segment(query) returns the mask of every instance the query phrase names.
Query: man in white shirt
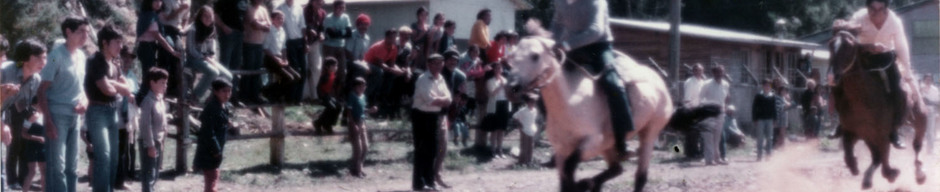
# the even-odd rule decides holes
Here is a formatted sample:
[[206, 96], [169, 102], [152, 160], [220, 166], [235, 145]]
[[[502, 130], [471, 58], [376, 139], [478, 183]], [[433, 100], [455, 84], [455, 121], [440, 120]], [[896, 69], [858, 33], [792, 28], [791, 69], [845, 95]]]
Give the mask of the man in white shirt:
[[[705, 82], [701, 88], [700, 99], [700, 104], [717, 104], [724, 110], [730, 99], [729, 91], [730, 87], [729, 83], [724, 79], [725, 75], [724, 68], [720, 65], [713, 67], [712, 70], [713, 78]], [[721, 161], [719, 157], [719, 147], [721, 136], [721, 132], [723, 125], [724, 113], [720, 113], [720, 115], [706, 119], [703, 122], [706, 127], [701, 133], [703, 140], [703, 150], [706, 164], [712, 164], [713, 162], [721, 164], [727, 164], [727, 162]]]
[[412, 189], [416, 191], [436, 191], [435, 187], [436, 175], [437, 170], [434, 169], [434, 163], [437, 156], [439, 143], [437, 133], [446, 128], [442, 108], [450, 105], [451, 101], [451, 95], [444, 79], [441, 74], [443, 67], [443, 57], [439, 54], [434, 54], [429, 57], [428, 71], [417, 78], [416, 82], [411, 116], [413, 131], [414, 145], [415, 149], [414, 154], [414, 163], [412, 185]]
[[[893, 63], [897, 64], [897, 70], [885, 72], [889, 79], [887, 83], [891, 90], [902, 90], [890, 92], [889, 96], [895, 103], [896, 111], [907, 111], [918, 104], [921, 98], [919, 89], [914, 80], [910, 60], [909, 48], [903, 22], [894, 12], [888, 9], [891, 0], [866, 0], [866, 7], [854, 13], [850, 20], [836, 20], [833, 25], [834, 30], [848, 29], [858, 32], [856, 36], [864, 51], [868, 53], [866, 57], [862, 58], [874, 63], [878, 66], [883, 66]], [[890, 136], [890, 140], [895, 148], [903, 149], [904, 145], [900, 141], [896, 129]], [[902, 123], [906, 113], [894, 113], [894, 125], [897, 129]], [[907, 97], [906, 102], [900, 98]]]
[[701, 63], [697, 63], [693, 68], [693, 76], [688, 78], [683, 84], [684, 90], [684, 96], [682, 102], [683, 106], [690, 107], [694, 107], [699, 105], [700, 101], [700, 92], [703, 84], [707, 80], [704, 74], [704, 69]]
[[[306, 55], [307, 46], [304, 39], [304, 29], [306, 29], [306, 24], [303, 15], [303, 9], [299, 6], [294, 5], [294, 0], [284, 0], [286, 1], [276, 9], [282, 12], [284, 16], [283, 29], [286, 39], [286, 57], [291, 68], [292, 68], [296, 71], [301, 72], [300, 81], [306, 81], [307, 76]], [[302, 96], [304, 83], [296, 83], [286, 92], [290, 95], [286, 99], [290, 102], [299, 102]]]
[[[682, 102], [682, 106], [689, 108], [699, 106], [701, 89], [704, 84], [708, 79], [704, 76], [704, 66], [700, 63], [696, 63], [693, 68], [693, 76], [688, 78], [683, 84], [684, 92], [684, 96]], [[689, 129], [685, 134], [684, 148], [685, 148], [684, 152], [687, 157], [700, 157], [702, 154], [701, 143], [702, 139], [698, 129]]]

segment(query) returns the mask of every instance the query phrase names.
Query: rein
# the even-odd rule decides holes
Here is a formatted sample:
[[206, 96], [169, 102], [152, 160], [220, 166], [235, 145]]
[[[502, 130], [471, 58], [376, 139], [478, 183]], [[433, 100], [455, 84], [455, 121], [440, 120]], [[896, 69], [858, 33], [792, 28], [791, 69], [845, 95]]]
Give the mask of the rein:
[[593, 81], [596, 81], [600, 79], [602, 74], [603, 75], [608, 71], [613, 69], [609, 67], [607, 67], [599, 73], [596, 75], [591, 73], [585, 68], [584, 68], [582, 64], [577, 62], [573, 60], [561, 60], [563, 66], [566, 65], [573, 65], [578, 71], [582, 72], [585, 76]]
[[[882, 67], [878, 67], [871, 69], [863, 69], [860, 71], [873, 72], [877, 73], [882, 79], [885, 86], [885, 91], [889, 93], [892, 91], [887, 80], [887, 70], [891, 67], [897, 63], [895, 62], [889, 62], [888, 64]], [[858, 50], [853, 54], [848, 66], [844, 69], [839, 74], [843, 75], [848, 74], [853, 71], [857, 64], [859, 55]], [[847, 38], [841, 43], [856, 42], [856, 40], [853, 35], [845, 31], [843, 31], [836, 34], [840, 36], [839, 38]], [[834, 82], [838, 85], [841, 79], [838, 75]], [[832, 67], [830, 65], [830, 70]]]

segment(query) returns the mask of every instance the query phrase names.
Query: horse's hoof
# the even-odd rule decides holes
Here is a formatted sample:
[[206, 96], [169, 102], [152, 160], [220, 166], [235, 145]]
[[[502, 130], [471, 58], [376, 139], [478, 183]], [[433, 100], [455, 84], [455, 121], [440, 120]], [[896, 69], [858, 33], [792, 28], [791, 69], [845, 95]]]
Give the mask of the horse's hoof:
[[916, 172], [916, 180], [919, 185], [921, 185], [925, 183], [927, 177], [923, 170], [919, 169]]
[[884, 171], [883, 172], [883, 176], [891, 183], [892, 183], [896, 180], [900, 173], [901, 172], [897, 169], [889, 169]]
[[859, 173], [859, 171], [857, 167], [851, 167], [849, 168], [851, 173], [853, 176], [857, 176]]
[[862, 185], [862, 189], [865, 190], [871, 189], [872, 187], [872, 182], [870, 181], [863, 181]]
[[582, 179], [577, 183], [577, 187], [579, 191], [592, 191], [597, 187], [592, 179]]

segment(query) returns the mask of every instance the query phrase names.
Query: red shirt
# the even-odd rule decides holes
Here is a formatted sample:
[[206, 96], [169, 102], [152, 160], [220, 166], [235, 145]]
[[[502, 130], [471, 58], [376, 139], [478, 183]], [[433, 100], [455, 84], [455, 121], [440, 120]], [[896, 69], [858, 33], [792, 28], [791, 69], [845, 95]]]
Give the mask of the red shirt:
[[499, 61], [504, 55], [503, 49], [503, 45], [495, 41], [493, 41], [490, 47], [491, 48], [486, 49], [487, 55], [487, 59], [486, 64], [493, 63]]
[[336, 77], [335, 73], [329, 73], [324, 82], [321, 82], [321, 83], [319, 87], [319, 92], [323, 94], [328, 94], [332, 92], [333, 90], [333, 86], [335, 81], [335, 77]]
[[384, 64], [389, 66], [393, 65], [397, 56], [398, 50], [397, 52], [397, 47], [393, 44], [389, 46], [385, 44], [385, 39], [372, 45], [364, 55], [365, 61], [371, 65], [379, 65]]

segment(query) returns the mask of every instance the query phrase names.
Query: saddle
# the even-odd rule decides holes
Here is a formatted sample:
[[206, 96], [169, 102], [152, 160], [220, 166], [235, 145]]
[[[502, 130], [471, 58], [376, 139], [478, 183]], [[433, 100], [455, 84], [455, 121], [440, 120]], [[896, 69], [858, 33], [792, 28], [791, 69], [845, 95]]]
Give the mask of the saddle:
[[897, 72], [897, 67], [894, 61], [896, 57], [894, 52], [886, 52], [888, 53], [874, 54], [862, 54], [862, 62], [867, 64], [861, 66], [864, 70], [878, 74], [885, 88], [886, 93], [890, 94], [893, 91], [899, 91], [900, 87], [896, 84], [900, 83], [899, 81], [900, 76], [892, 74], [890, 78], [888, 72]]
[[567, 71], [579, 71], [589, 78], [596, 82], [600, 80], [605, 73], [614, 72], [619, 75], [625, 86], [631, 86], [639, 82], [642, 82], [641, 74], [639, 74], [635, 68], [640, 67], [633, 59], [619, 51], [615, 51], [614, 64], [608, 65], [598, 73], [593, 73], [583, 67], [581, 63], [577, 63], [571, 60], [565, 61], [563, 68]]

